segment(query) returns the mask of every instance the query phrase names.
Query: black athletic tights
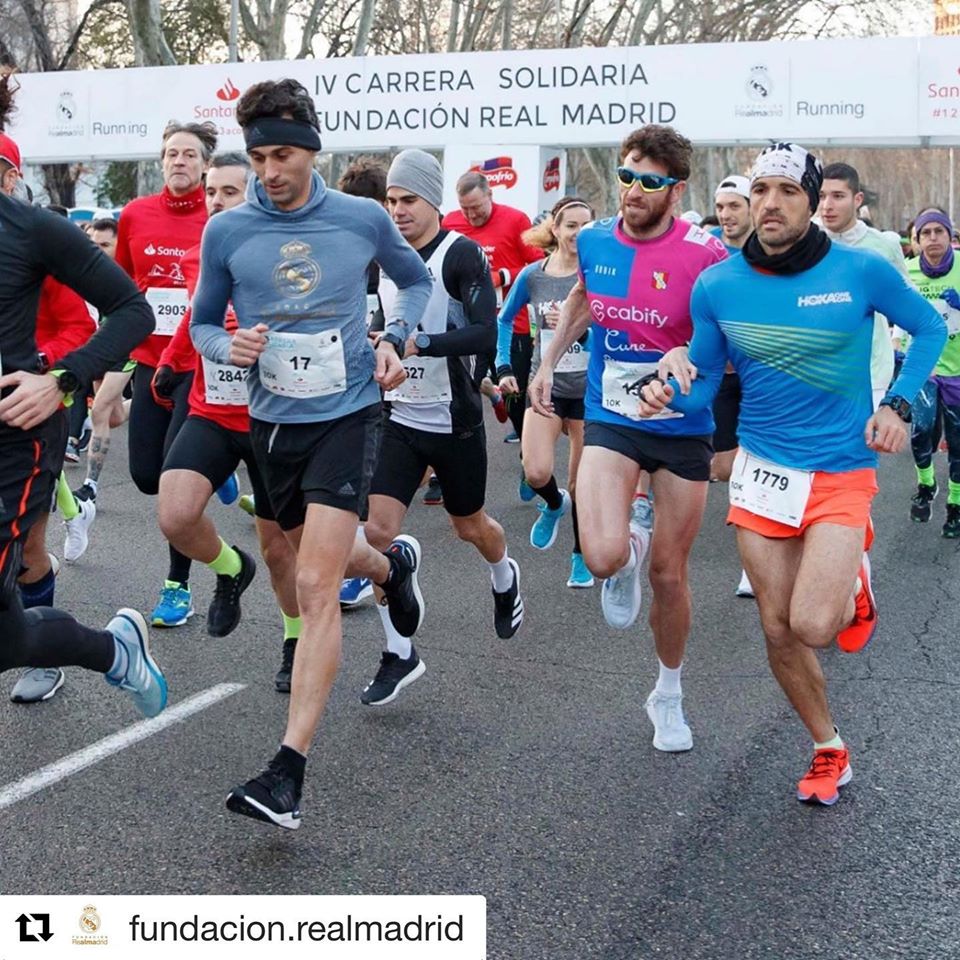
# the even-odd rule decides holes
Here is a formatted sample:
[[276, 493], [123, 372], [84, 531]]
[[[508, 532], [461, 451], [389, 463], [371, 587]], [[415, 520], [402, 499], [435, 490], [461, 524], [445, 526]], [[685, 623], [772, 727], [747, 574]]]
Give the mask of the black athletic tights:
[[[189, 411], [188, 398], [193, 376], [184, 377], [173, 393], [174, 410], [170, 411], [156, 404], [150, 386], [156, 368], [138, 363], [133, 376], [133, 396], [130, 411], [128, 434], [129, 464], [132, 480], [142, 493], [153, 496], [158, 493], [160, 476], [164, 460]], [[170, 545], [170, 565], [167, 580], [186, 583], [189, 577], [191, 560]]]

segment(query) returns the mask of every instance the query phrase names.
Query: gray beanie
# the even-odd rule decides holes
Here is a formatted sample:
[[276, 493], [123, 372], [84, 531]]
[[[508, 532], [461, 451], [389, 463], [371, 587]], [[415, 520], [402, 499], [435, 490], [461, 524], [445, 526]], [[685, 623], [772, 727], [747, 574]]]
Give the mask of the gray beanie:
[[387, 176], [387, 188], [396, 187], [407, 190], [424, 199], [439, 211], [442, 205], [443, 187], [443, 175], [440, 163], [431, 155], [419, 149], [405, 149], [396, 156], [390, 166]]

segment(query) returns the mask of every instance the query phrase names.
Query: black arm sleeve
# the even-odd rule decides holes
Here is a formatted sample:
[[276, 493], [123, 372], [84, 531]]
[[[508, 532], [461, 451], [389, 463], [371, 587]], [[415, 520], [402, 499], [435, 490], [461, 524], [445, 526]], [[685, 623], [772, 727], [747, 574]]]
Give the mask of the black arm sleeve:
[[462, 328], [450, 330], [443, 334], [431, 335], [431, 346], [423, 355], [438, 357], [482, 355], [494, 352], [496, 348], [497, 328], [496, 322], [497, 312], [496, 297], [486, 256], [475, 242], [460, 236], [449, 248], [443, 262], [443, 281], [449, 295], [462, 304], [467, 324]]
[[39, 209], [31, 235], [36, 260], [50, 274], [76, 292], [109, 318], [84, 346], [69, 353], [56, 367], [71, 370], [84, 383], [89, 383], [125, 359], [154, 330], [154, 319], [151, 309], [131, 278], [96, 246], [72, 223], [57, 215]]

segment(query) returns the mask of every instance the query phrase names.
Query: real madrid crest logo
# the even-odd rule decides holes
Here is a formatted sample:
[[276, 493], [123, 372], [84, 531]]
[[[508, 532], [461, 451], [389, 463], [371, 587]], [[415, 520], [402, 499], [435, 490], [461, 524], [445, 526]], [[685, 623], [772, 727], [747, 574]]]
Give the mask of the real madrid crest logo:
[[79, 925], [82, 932], [86, 934], [91, 934], [95, 933], [99, 930], [101, 922], [100, 918], [94, 906], [89, 905], [84, 907], [79, 921]]
[[282, 259], [275, 269], [273, 278], [276, 289], [286, 298], [302, 298], [314, 291], [318, 286], [321, 276], [319, 264], [310, 257], [311, 247], [303, 241], [295, 240], [283, 245], [280, 249]]

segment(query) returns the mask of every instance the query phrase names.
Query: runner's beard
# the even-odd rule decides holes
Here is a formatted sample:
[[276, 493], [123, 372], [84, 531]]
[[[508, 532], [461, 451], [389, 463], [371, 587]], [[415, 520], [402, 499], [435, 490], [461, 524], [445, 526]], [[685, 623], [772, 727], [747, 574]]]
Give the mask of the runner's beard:
[[622, 211], [625, 224], [631, 229], [640, 232], [645, 231], [661, 222], [669, 212], [671, 206], [670, 191], [666, 190], [659, 194], [647, 194], [646, 199], [646, 209], [628, 206], [625, 199], [622, 205]]

